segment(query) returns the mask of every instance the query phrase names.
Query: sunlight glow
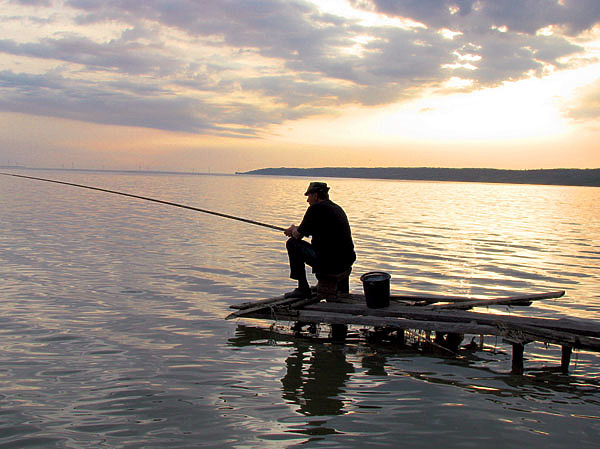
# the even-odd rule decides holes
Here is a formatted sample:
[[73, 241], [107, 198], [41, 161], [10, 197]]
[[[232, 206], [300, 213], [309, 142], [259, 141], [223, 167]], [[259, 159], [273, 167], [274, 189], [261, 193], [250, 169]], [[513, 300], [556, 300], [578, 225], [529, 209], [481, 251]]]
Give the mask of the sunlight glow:
[[[279, 138], [286, 141], [294, 141], [301, 138], [314, 144], [379, 144], [392, 145], [410, 141], [436, 142], [445, 144], [473, 142], [488, 142], [495, 145], [512, 141], [524, 142], [528, 140], [537, 142], [554, 138], [563, 138], [573, 132], [573, 124], [567, 116], [566, 104], [585, 87], [590, 85], [598, 79], [599, 64], [576, 70], [557, 72], [542, 79], [536, 78], [505, 84], [496, 88], [470, 91], [472, 80], [456, 77], [451, 78], [440, 91], [433, 91], [413, 101], [375, 108], [347, 108], [337, 117], [302, 120], [281, 128]], [[476, 60], [477, 56], [469, 55], [464, 58]]]
[[451, 89], [463, 89], [471, 87], [473, 84], [473, 80], [460, 78], [461, 77], [452, 77], [446, 82], [445, 87]]
[[439, 32], [443, 37], [447, 39], [452, 40], [457, 36], [463, 35], [463, 33], [458, 31], [454, 31], [449, 29], [444, 28], [439, 31]]
[[360, 35], [362, 36], [357, 36], [352, 39], [355, 43], [352, 47], [347, 47], [339, 49], [342, 53], [354, 55], [359, 56], [363, 56], [367, 49], [365, 49], [365, 45], [377, 39], [373, 37], [366, 35]]
[[[400, 131], [401, 135], [430, 140], [505, 140], [533, 138], [542, 135], [546, 136], [563, 134], [566, 130], [567, 120], [561, 116], [558, 101], [539, 85], [539, 80], [530, 80], [522, 82], [507, 84], [498, 88], [446, 96], [432, 96], [416, 102], [409, 106], [401, 106], [396, 113], [391, 112], [381, 119], [379, 127], [380, 133], [389, 135]], [[407, 124], [400, 129], [397, 124], [400, 120]], [[522, 98], [528, 98], [527, 104], [523, 102]]]
[[[563, 135], [567, 130], [567, 120], [561, 115], [559, 99], [539, 85], [539, 79], [504, 85], [495, 89], [488, 89], [475, 92], [447, 94], [434, 92], [423, 98], [407, 103], [381, 107], [378, 113], [372, 110], [364, 111], [359, 108], [348, 110], [346, 115], [324, 123], [323, 118], [313, 125], [306, 121], [303, 126], [298, 123], [291, 127], [289, 137], [302, 135], [315, 142], [362, 143], [390, 143], [411, 140], [420, 140], [434, 142], [499, 141]], [[464, 88], [470, 85], [472, 81], [453, 77], [445, 87]], [[528, 103], [523, 103], [524, 91], [528, 94]]]

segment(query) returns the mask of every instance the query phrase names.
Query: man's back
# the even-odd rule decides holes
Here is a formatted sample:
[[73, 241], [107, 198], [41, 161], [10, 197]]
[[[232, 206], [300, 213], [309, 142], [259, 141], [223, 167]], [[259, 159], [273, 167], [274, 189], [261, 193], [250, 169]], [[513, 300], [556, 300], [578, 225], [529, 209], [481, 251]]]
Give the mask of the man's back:
[[313, 267], [315, 272], [338, 272], [349, 268], [356, 259], [349, 223], [346, 214], [340, 206], [327, 199], [311, 205], [307, 210], [298, 230], [303, 236], [312, 237], [312, 244], [320, 261], [319, 267]]

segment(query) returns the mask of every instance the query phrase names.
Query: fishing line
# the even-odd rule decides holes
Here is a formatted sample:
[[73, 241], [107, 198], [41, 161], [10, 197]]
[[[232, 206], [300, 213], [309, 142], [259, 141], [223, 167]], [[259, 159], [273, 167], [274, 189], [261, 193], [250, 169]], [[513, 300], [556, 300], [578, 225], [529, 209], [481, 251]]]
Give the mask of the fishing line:
[[47, 182], [65, 185], [104, 192], [153, 202], [186, 209], [226, 218], [235, 220], [268, 228], [279, 231], [285, 231], [285, 228], [231, 215], [195, 207], [138, 195], [85, 185], [43, 178], [0, 172], [0, 175], [10, 176], [27, 179]]

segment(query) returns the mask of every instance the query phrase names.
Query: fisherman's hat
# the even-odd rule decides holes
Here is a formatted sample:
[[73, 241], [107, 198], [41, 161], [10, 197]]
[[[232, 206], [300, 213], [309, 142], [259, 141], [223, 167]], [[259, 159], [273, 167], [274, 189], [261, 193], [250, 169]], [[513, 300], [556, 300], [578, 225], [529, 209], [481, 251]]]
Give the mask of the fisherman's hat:
[[322, 182], [311, 182], [307, 190], [304, 195], [307, 196], [312, 193], [321, 192], [328, 192], [330, 188], [328, 187], [326, 183]]

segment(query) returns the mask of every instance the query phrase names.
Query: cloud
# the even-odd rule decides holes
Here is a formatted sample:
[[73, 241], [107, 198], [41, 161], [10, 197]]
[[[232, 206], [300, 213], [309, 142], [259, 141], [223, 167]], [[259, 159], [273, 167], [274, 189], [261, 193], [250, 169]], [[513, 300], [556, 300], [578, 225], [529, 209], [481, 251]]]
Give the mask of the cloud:
[[52, 1], [50, 0], [11, 0], [10, 3], [17, 4], [19, 4], [27, 6], [44, 7], [48, 7], [52, 5]]
[[4, 93], [0, 100], [0, 110], [113, 125], [142, 127], [193, 133], [206, 133], [224, 136], [247, 137], [256, 137], [264, 127], [287, 120], [300, 118], [318, 113], [316, 109], [304, 106], [291, 108], [284, 105], [267, 109], [239, 102], [217, 104], [197, 98], [176, 95], [163, 89], [160, 84], [147, 83], [142, 85], [124, 81], [101, 83], [68, 79], [57, 73], [40, 75], [34, 75], [2, 71], [0, 75], [0, 88]]
[[407, 17], [433, 27], [459, 29], [470, 32], [491, 27], [505, 27], [512, 32], [520, 32], [533, 35], [539, 30], [550, 25], [563, 27], [568, 35], [574, 36], [600, 22], [600, 3], [595, 0], [434, 0], [370, 0], [372, 1], [361, 0], [353, 2], [363, 8], [367, 5], [375, 10], [388, 15]]
[[59, 60], [63, 62], [79, 64], [93, 70], [110, 70], [132, 75], [148, 74], [158, 72], [174, 73], [180, 64], [174, 56], [161, 55], [158, 47], [152, 52], [152, 46], [142, 45], [122, 39], [115, 40], [105, 43], [97, 43], [88, 38], [81, 36], [68, 36], [56, 39], [52, 38], [37, 42], [19, 43], [7, 40], [0, 40], [0, 51], [8, 54], [38, 58]]
[[[527, 0], [517, 3], [505, 0], [459, 0], [353, 1], [358, 8], [395, 17], [409, 18], [424, 26], [395, 26], [388, 23], [368, 24], [359, 18], [321, 12], [314, 3], [303, 0], [229, 0], [215, 1], [69, 0], [59, 7], [49, 1], [13, 0], [12, 23], [27, 22], [35, 33], [18, 36], [0, 31], [0, 52], [5, 55], [4, 71], [0, 73], [0, 108], [4, 110], [56, 116], [94, 122], [223, 135], [256, 136], [285, 121], [334, 111], [346, 105], [380, 105], [401, 101], [441, 87], [450, 79], [463, 78], [471, 90], [543, 74], [549, 69], [568, 68], [566, 58], [583, 50], [568, 38], [596, 24], [600, 15], [596, 0], [563, 1]], [[45, 6], [53, 11], [53, 28], [36, 19], [36, 6]], [[537, 32], [551, 25], [557, 28], [553, 34]], [[48, 17], [48, 9], [38, 15]]]
[[214, 115], [216, 108], [192, 103], [187, 98], [167, 97], [149, 94], [141, 95], [135, 86], [131, 86], [130, 92], [125, 92], [123, 88], [119, 89], [102, 88], [86, 81], [73, 81], [56, 74], [35, 75], [19, 74], [3, 70], [0, 74], [0, 85], [5, 93], [0, 100], [0, 107], [6, 111], [58, 117], [98, 123], [149, 127], [153, 128], [202, 132], [216, 128], [208, 118]]
[[597, 79], [595, 82], [579, 90], [575, 103], [569, 108], [568, 115], [574, 119], [579, 120], [600, 119], [600, 79]]

